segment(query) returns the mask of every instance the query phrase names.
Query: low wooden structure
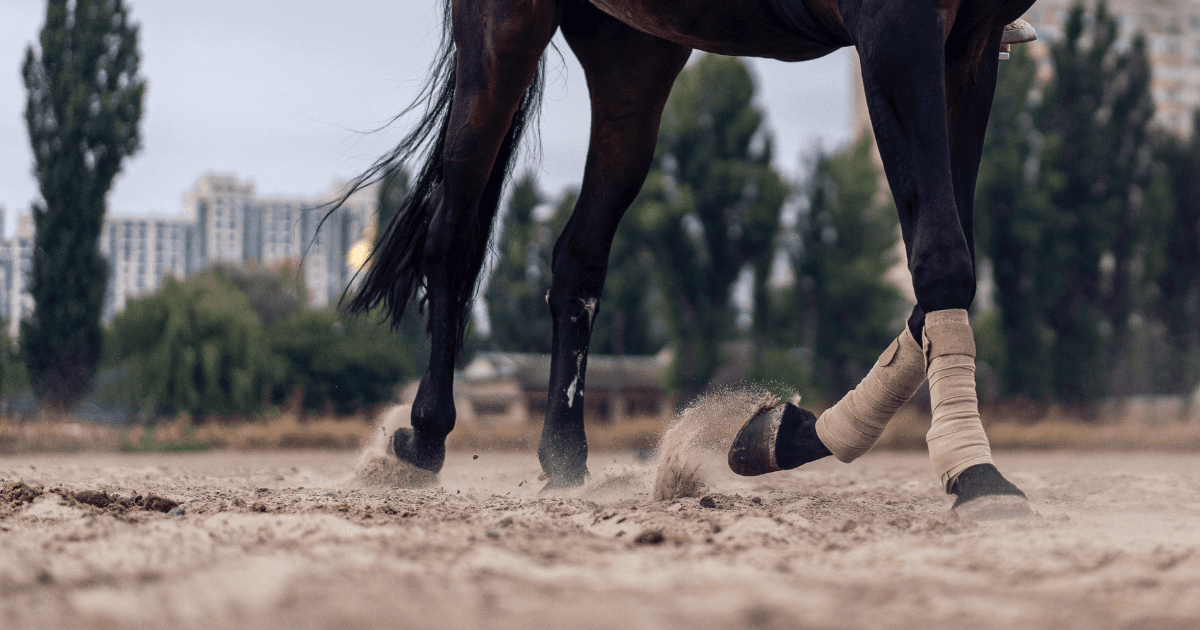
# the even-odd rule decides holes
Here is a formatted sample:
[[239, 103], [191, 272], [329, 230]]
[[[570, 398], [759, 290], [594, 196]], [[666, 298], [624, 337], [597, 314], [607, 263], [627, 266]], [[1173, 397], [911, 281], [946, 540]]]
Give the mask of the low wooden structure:
[[[458, 421], [482, 426], [513, 425], [542, 422], [546, 411], [550, 363], [550, 355], [525, 353], [481, 352], [455, 376], [455, 399]], [[672, 411], [672, 401], [662, 386], [671, 359], [669, 350], [656, 355], [644, 356], [589, 355], [584, 396], [585, 416], [589, 423], [614, 423], [633, 417], [662, 416]], [[408, 388], [406, 398], [410, 400], [415, 391], [415, 383]]]

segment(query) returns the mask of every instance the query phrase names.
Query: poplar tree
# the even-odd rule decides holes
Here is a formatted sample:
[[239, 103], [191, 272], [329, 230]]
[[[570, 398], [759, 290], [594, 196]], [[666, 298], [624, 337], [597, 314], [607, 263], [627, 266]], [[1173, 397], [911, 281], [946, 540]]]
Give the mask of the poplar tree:
[[101, 319], [108, 269], [98, 245], [106, 207], [106, 196], [124, 160], [140, 148], [139, 122], [142, 114], [145, 80], [139, 76], [138, 30], [121, 0], [50, 0], [37, 47], [28, 46], [21, 71], [27, 91], [25, 115], [41, 197], [32, 209], [36, 231], [29, 288], [36, 306], [31, 318], [21, 323], [21, 348], [40, 402], [53, 408], [69, 408], [90, 389], [101, 348]]
[[865, 132], [855, 145], [831, 155], [817, 154], [812, 174], [801, 190], [804, 204], [797, 221], [795, 238], [787, 249], [797, 281], [778, 318], [777, 330], [785, 330], [790, 322], [799, 329], [800, 345], [811, 350], [813, 382], [831, 400], [836, 400], [858, 383], [896, 334], [907, 309], [898, 289], [885, 278], [888, 269], [898, 262], [894, 250], [898, 233], [898, 216], [889, 195], [880, 196], [881, 173], [871, 159], [872, 138]]
[[771, 141], [762, 128], [764, 114], [754, 105], [755, 83], [744, 60], [708, 54], [679, 75], [665, 108], [652, 170], [638, 199], [628, 212], [621, 228], [642, 241], [652, 256], [664, 314], [675, 354], [669, 385], [688, 399], [700, 393], [724, 361], [721, 344], [737, 335], [730, 291], [745, 271], [758, 272], [755, 284], [762, 288], [774, 254], [780, 211], [789, 190], [771, 164]]
[[1069, 13], [1062, 38], [1050, 45], [1053, 78], [1043, 87], [1034, 82], [1034, 67], [1021, 50], [1002, 70], [977, 193], [981, 251], [993, 260], [1006, 349], [1003, 376], [1007, 392], [1082, 404], [1105, 396], [1131, 393], [1140, 378], [1131, 365], [1132, 326], [1147, 312], [1152, 297], [1147, 291], [1160, 265], [1157, 231], [1172, 208], [1167, 181], [1157, 157], [1151, 125], [1154, 109], [1150, 87], [1150, 69], [1144, 37], [1134, 36], [1127, 46], [1120, 41], [1118, 23], [1101, 1], [1090, 15], [1078, 4]]

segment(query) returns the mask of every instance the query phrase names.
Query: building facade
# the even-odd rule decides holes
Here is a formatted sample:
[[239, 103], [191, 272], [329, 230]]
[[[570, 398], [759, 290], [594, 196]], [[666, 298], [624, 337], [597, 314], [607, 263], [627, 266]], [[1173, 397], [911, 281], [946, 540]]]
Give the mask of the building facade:
[[[345, 182], [336, 182], [325, 194], [314, 197], [257, 197], [252, 183], [224, 174], [205, 174], [184, 194], [182, 216], [107, 216], [104, 222], [99, 246], [110, 267], [103, 317], [108, 323], [133, 299], [158, 292], [167, 276], [182, 279], [216, 264], [280, 266], [299, 263], [311, 307], [320, 308], [337, 303], [374, 240], [375, 187], [362, 188], [331, 214], [325, 206], [345, 188]], [[27, 288], [32, 259], [34, 228], [31, 214], [21, 214], [14, 237], [0, 240], [0, 313], [10, 337], [17, 337], [20, 320], [32, 313], [33, 302]], [[0, 226], [4, 226], [4, 209], [0, 206]]]

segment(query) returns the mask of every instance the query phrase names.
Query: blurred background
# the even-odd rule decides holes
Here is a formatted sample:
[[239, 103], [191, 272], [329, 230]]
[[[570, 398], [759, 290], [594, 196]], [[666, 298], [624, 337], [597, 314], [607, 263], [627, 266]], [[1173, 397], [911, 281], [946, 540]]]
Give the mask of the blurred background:
[[[440, 9], [429, 2], [368, 2], [340, 12], [323, 4], [207, 3], [202, 7], [149, 2], [13, 0], [0, 9], [4, 56], [15, 70], [0, 91], [0, 227], [0, 318], [0, 451], [84, 448], [175, 449], [357, 446], [381, 407], [410, 400], [429, 351], [415, 311], [394, 331], [374, 317], [346, 318], [335, 308], [368, 256], [375, 236], [406, 195], [410, 171], [398, 168], [329, 215], [321, 208], [404, 133], [406, 118], [388, 120], [415, 98], [440, 36]], [[1026, 16], [1040, 35], [1003, 62], [977, 190], [975, 226], [979, 287], [973, 311], [981, 404], [996, 446], [1200, 448], [1200, 0], [1077, 5], [1065, 0], [1041, 0]], [[893, 207], [866, 118], [853, 50], [844, 50], [812, 63], [787, 64], [695, 54], [667, 104], [652, 172], [617, 233], [589, 357], [586, 414], [593, 448], [649, 449], [676, 409], [709, 390], [749, 383], [792, 397], [818, 412], [853, 387], [900, 330], [913, 302]], [[535, 445], [545, 407], [551, 322], [545, 302], [554, 240], [571, 213], [586, 151], [587, 97], [582, 72], [560, 41], [548, 54], [548, 96], [536, 146], [507, 189], [455, 384], [459, 422], [451, 446], [524, 448]], [[923, 392], [898, 415], [882, 445], [919, 448], [928, 425], [928, 397]]]

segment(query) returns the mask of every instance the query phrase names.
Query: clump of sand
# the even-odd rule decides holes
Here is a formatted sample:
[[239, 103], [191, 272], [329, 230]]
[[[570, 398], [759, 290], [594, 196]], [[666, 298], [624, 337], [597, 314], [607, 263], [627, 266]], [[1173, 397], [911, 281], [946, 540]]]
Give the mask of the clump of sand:
[[656, 501], [699, 496], [703, 493], [708, 475], [704, 469], [713, 464], [714, 456], [720, 454], [720, 465], [727, 465], [724, 457], [739, 429], [751, 418], [763, 410], [782, 403], [780, 398], [763, 388], [747, 384], [740, 384], [709, 392], [699, 397], [680, 413], [664, 434], [658, 446], [659, 464], [653, 494]]
[[376, 426], [360, 452], [359, 460], [354, 473], [354, 484], [363, 487], [396, 487], [413, 488], [426, 487], [436, 484], [438, 475], [402, 461], [388, 453], [388, 443], [397, 429], [408, 424], [411, 413], [411, 405], [398, 405], [386, 410], [381, 416]]

